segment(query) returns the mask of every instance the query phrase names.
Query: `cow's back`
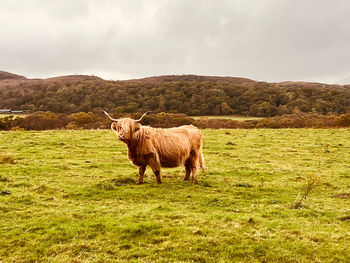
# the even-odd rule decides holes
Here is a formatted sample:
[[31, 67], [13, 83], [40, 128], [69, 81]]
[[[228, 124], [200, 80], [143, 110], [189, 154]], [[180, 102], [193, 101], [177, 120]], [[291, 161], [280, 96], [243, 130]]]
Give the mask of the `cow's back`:
[[196, 127], [192, 125], [184, 125], [182, 126], [173, 128], [165, 129], [156, 129], [156, 135], [159, 135], [155, 137], [161, 141], [163, 146], [165, 146], [170, 143], [172, 145], [176, 148], [175, 144], [179, 145], [183, 147], [189, 147], [190, 149], [199, 147], [197, 146], [199, 145], [200, 147], [202, 136], [201, 131]]

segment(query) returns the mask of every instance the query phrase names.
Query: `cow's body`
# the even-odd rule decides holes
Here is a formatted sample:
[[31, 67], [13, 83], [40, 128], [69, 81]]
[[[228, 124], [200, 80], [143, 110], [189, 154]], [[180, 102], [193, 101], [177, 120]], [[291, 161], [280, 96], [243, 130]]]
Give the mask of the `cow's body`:
[[[200, 130], [194, 126], [190, 125], [182, 126], [176, 128], [162, 129], [143, 126], [129, 118], [124, 118], [112, 123], [111, 128], [117, 135], [119, 140], [123, 141], [127, 145], [128, 151], [128, 158], [135, 166], [139, 167], [139, 178], [138, 183], [143, 183], [143, 176], [147, 166], [151, 167], [156, 176], [158, 183], [161, 183], [160, 170], [161, 167], [176, 167], [184, 164], [186, 171], [185, 180], [189, 179], [192, 172], [192, 182], [196, 182], [196, 175], [198, 164], [203, 170], [205, 167], [202, 151], [202, 134]], [[106, 113], [114, 121], [110, 116]]]
[[135, 140], [131, 140], [130, 142], [126, 142], [128, 149], [128, 158], [134, 165], [139, 166], [148, 164], [147, 160], [151, 157], [155, 157], [160, 163], [161, 167], [176, 167], [184, 164], [186, 160], [190, 158], [191, 153], [199, 152], [201, 149], [201, 145], [202, 135], [198, 128], [192, 126], [184, 126], [168, 129], [159, 129], [143, 126], [139, 132], [140, 133]]

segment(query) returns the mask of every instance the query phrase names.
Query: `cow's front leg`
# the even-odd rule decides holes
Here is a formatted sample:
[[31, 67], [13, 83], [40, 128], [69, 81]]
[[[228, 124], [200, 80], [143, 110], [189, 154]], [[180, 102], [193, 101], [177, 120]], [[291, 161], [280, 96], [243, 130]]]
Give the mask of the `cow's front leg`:
[[160, 175], [160, 170], [158, 170], [154, 172], [154, 173], [156, 177], [157, 183], [159, 184], [163, 183], [162, 182]]
[[191, 171], [192, 175], [192, 182], [194, 185], [197, 181], [196, 178], [197, 168], [196, 167], [192, 167]]
[[144, 175], [146, 168], [146, 166], [139, 166], [139, 177], [137, 182], [135, 183], [139, 184], [143, 184]]
[[153, 157], [149, 160], [149, 164], [156, 177], [156, 179], [158, 184], [161, 184], [162, 182], [160, 174], [160, 167], [161, 169], [160, 162], [154, 157]]
[[188, 159], [185, 163], [185, 167], [186, 173], [184, 179], [184, 181], [188, 180], [190, 177], [191, 169], [191, 165]]

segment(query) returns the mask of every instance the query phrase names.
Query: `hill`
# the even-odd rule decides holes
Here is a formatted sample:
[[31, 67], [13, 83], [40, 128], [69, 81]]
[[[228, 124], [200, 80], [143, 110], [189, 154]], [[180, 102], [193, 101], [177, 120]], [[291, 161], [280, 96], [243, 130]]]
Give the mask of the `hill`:
[[256, 81], [245, 78], [231, 77], [210, 76], [188, 75], [166, 75], [162, 76], [157, 76], [144, 78], [133, 80], [130, 81], [143, 82], [148, 82], [152, 83], [163, 82], [174, 82], [178, 81], [195, 82], [214, 82], [229, 83], [234, 84], [240, 86], [245, 86], [252, 85], [256, 83]]
[[81, 75], [69, 75], [65, 76], [61, 76], [44, 79], [42, 80], [47, 83], [54, 82], [60, 83], [61, 82], [74, 81], [72, 82], [87, 81], [94, 80], [98, 81], [102, 81], [104, 80], [99, 77], [95, 76]]
[[77, 75], [63, 76], [45, 79], [29, 79], [11, 73], [0, 71], [0, 108], [6, 108], [36, 111], [50, 111], [60, 113], [89, 112], [87, 111], [98, 112], [101, 108], [116, 113], [130, 113], [151, 110], [155, 112], [182, 113], [190, 115], [221, 115], [236, 114], [256, 116], [273, 116], [296, 112], [334, 113], [338, 114], [350, 112], [350, 85], [333, 85], [309, 82], [292, 82], [288, 81], [276, 83], [260, 82], [244, 78], [212, 76], [180, 75], [155, 76], [146, 78], [121, 81], [107, 81], [95, 76]]
[[18, 75], [4, 71], [1, 71], [0, 69], [0, 81], [5, 80], [10, 80], [8, 79], [15, 80], [24, 80], [27, 79], [23, 76]]

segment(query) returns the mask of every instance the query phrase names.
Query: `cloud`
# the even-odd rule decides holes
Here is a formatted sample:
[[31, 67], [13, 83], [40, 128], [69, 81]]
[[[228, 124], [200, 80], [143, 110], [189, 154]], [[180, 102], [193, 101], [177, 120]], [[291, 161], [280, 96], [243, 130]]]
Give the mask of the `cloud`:
[[260, 80], [276, 81], [289, 80], [304, 80], [338, 82], [348, 79], [350, 55], [347, 51], [350, 41], [350, 19], [348, 15], [350, 8], [350, 3], [346, 1], [309, 0], [303, 1], [281, 0], [195, 0], [189, 1], [181, 0], [99, 1], [45, 1], [41, 0], [13, 1], [5, 0], [0, 3], [1, 69], [32, 77], [45, 77], [66, 74], [94, 74], [110, 79], [123, 79], [165, 74], [195, 74], [240, 76]]

